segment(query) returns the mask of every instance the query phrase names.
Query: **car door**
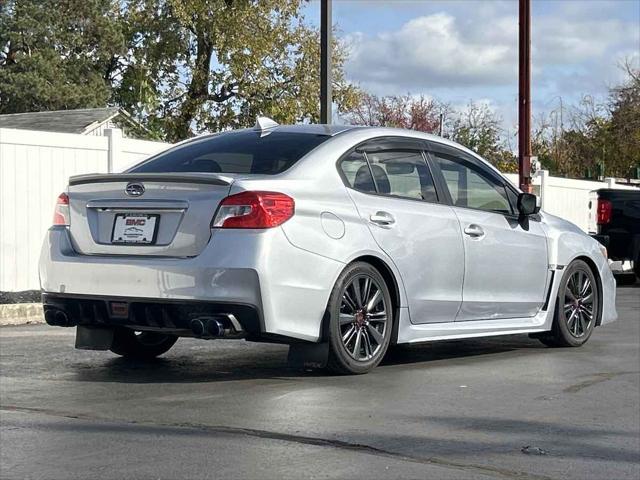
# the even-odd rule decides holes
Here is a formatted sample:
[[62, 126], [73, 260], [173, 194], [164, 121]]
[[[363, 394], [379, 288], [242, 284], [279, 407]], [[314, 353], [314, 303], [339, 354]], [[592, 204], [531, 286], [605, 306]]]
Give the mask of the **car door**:
[[387, 148], [378, 141], [351, 153], [340, 162], [340, 167], [360, 216], [367, 224], [377, 244], [390, 257], [401, 274], [409, 305], [411, 323], [449, 322], [454, 321], [462, 300], [463, 262], [463, 245], [458, 221], [451, 207], [439, 201], [430, 170], [422, 152], [416, 148]]
[[443, 183], [461, 227], [465, 254], [465, 262], [462, 305], [455, 321], [479, 320], [535, 316], [544, 303], [548, 270], [547, 240], [539, 219], [535, 217], [520, 218], [516, 211], [517, 192], [499, 175], [476, 158], [455, 148], [432, 143], [429, 152], [438, 180]]

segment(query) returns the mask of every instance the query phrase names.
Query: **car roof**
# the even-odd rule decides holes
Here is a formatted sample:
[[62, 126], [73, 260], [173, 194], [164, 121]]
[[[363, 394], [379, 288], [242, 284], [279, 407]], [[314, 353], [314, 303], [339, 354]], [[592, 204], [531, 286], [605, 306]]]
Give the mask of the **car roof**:
[[465, 150], [477, 157], [474, 152], [457, 143], [442, 137], [432, 134], [415, 130], [389, 127], [350, 125], [324, 124], [295, 124], [291, 125], [279, 125], [268, 130], [271, 131], [316, 134], [331, 136], [335, 136], [343, 133], [357, 131], [370, 133], [372, 138], [378, 136], [400, 136], [433, 141]]
[[272, 129], [278, 131], [303, 132], [321, 134], [323, 133], [332, 136], [354, 135], [359, 136], [361, 141], [386, 136], [395, 136], [425, 140], [449, 146], [465, 152], [478, 160], [487, 168], [492, 170], [505, 180], [518, 191], [518, 187], [492, 164], [467, 147], [445, 138], [429, 133], [413, 130], [389, 127], [344, 125], [306, 124], [308, 125], [280, 125]]
[[[479, 160], [485, 165], [497, 173], [504, 178], [503, 174], [494, 166], [473, 151], [457, 143], [442, 137], [424, 132], [400, 128], [341, 124], [277, 124], [264, 129], [270, 132], [279, 132], [324, 135], [332, 137], [342, 134], [348, 134], [360, 132], [372, 138], [379, 136], [399, 136], [427, 140], [453, 147], [466, 152]], [[225, 131], [200, 135], [183, 141], [175, 145], [175, 146], [198, 139], [204, 139], [215, 135], [227, 133], [254, 130], [258, 128], [254, 126], [249, 128], [236, 130]], [[509, 179], [507, 181], [517, 188]]]
[[465, 147], [448, 139], [432, 134], [415, 130], [389, 127], [329, 124], [294, 124], [290, 125], [280, 125], [268, 129], [271, 131], [299, 133], [333, 136], [344, 133], [357, 131], [370, 133], [372, 138], [378, 136], [400, 136], [432, 141], [464, 150], [473, 155], [479, 157], [476, 153]]
[[460, 145], [438, 136], [431, 134], [414, 130], [390, 127], [369, 126], [342, 124], [289, 124], [281, 125], [268, 129], [271, 131], [299, 133], [333, 136], [350, 131], [369, 131], [374, 135], [379, 135], [402, 136], [431, 140], [460, 147]]
[[301, 133], [321, 135], [334, 136], [348, 130], [367, 128], [369, 127], [349, 125], [325, 124], [296, 124], [292, 125], [279, 125], [271, 129], [271, 131]]

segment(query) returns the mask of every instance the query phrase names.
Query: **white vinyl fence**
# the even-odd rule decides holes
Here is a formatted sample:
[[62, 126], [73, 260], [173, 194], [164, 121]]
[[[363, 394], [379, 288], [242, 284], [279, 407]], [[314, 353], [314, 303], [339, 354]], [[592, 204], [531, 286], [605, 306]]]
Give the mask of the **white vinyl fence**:
[[54, 204], [58, 195], [65, 190], [70, 176], [87, 173], [120, 172], [150, 155], [167, 148], [170, 144], [122, 138], [120, 129], [109, 130], [104, 137], [10, 129], [0, 129], [0, 291], [18, 291], [39, 289], [37, 264], [44, 234], [51, 224]]
[[[69, 176], [98, 172], [119, 172], [151, 155], [169, 147], [166, 143], [142, 141], [123, 138], [120, 131], [116, 129], [107, 130], [104, 137], [8, 129], [0, 129], [0, 291], [39, 290], [37, 263], [44, 234], [51, 224], [55, 199], [66, 188]], [[586, 231], [588, 223], [588, 197], [590, 191], [605, 187], [630, 188], [616, 185], [612, 178], [604, 182], [595, 182], [551, 177], [543, 170], [534, 180], [536, 191], [541, 197], [542, 209], [571, 221]], [[509, 174], [508, 178], [517, 185], [517, 175]]]

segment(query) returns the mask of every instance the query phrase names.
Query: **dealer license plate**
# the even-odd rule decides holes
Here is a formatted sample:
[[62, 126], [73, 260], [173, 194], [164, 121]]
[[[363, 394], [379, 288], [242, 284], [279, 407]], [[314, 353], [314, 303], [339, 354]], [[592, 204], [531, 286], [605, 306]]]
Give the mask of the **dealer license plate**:
[[114, 222], [112, 237], [112, 243], [127, 244], [155, 244], [158, 223], [159, 219], [159, 215], [132, 213], [124, 213], [122, 214], [116, 214]]

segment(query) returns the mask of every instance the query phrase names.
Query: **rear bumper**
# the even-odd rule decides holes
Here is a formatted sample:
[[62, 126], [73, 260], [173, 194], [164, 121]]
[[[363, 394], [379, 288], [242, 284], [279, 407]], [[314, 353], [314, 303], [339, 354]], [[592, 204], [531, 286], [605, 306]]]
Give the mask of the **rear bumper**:
[[142, 298], [122, 297], [105, 297], [82, 295], [66, 295], [43, 293], [42, 297], [45, 319], [49, 325], [67, 327], [79, 326], [102, 327], [123, 326], [141, 330], [163, 331], [184, 336], [192, 336], [193, 332], [192, 321], [196, 319], [214, 318], [220, 321], [225, 331], [230, 332], [234, 335], [259, 340], [264, 333], [260, 309], [253, 305], [244, 305], [235, 303], [175, 300], [165, 300], [159, 301]]
[[146, 256], [82, 255], [74, 251], [67, 229], [63, 227], [52, 227], [47, 233], [42, 249], [39, 268], [41, 288], [45, 297], [45, 303], [61, 300], [75, 306], [82, 299], [93, 302], [101, 308], [109, 308], [108, 301], [122, 301], [140, 305], [158, 306], [175, 315], [177, 305], [184, 309], [199, 305], [215, 312], [236, 313], [239, 320], [247, 318], [245, 330], [262, 336], [317, 341], [331, 288], [344, 264], [292, 246], [280, 228], [257, 231], [216, 231], [206, 247], [198, 257], [174, 258]]
[[251, 305], [261, 310], [260, 284], [256, 270], [251, 268], [224, 268], [211, 265], [203, 256], [188, 258], [145, 257], [119, 256], [83, 255], [74, 252], [66, 228], [51, 228], [46, 237], [40, 260], [40, 275], [41, 287], [44, 293], [70, 294], [106, 297], [119, 297], [180, 300], [192, 300], [246, 304]]

